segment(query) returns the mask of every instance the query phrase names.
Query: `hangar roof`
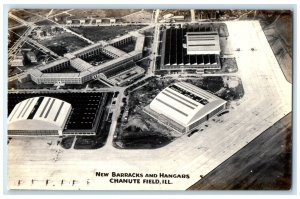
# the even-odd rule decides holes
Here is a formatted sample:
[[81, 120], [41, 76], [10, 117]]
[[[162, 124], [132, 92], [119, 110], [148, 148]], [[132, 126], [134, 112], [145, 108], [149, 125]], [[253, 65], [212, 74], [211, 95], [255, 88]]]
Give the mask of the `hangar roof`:
[[220, 48], [218, 32], [212, 31], [210, 32], [188, 32], [186, 33], [187, 41], [187, 54], [195, 55], [196, 54], [219, 54], [220, 52]]
[[58, 130], [62, 130], [69, 115], [71, 108], [71, 104], [61, 100], [55, 98], [49, 97], [33, 97], [18, 103], [14, 108], [8, 117], [9, 125], [8, 130], [19, 130], [23, 129], [30, 130], [51, 130], [55, 129]]
[[206, 115], [212, 111], [225, 104], [226, 101], [204, 90], [185, 82], [180, 82], [172, 85], [166, 88], [158, 94], [150, 104], [150, 109], [151, 109], [160, 114], [162, 114], [180, 124], [184, 126], [187, 126]]

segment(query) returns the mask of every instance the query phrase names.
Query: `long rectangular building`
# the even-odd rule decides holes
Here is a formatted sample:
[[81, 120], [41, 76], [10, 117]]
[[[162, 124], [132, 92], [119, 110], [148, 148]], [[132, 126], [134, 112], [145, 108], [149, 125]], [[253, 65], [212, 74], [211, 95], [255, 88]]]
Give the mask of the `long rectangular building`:
[[220, 51], [219, 37], [218, 32], [211, 29], [204, 28], [203, 31], [201, 28], [197, 29], [183, 28], [169, 28], [164, 30], [162, 39], [163, 41], [161, 49], [161, 57], [160, 70], [165, 70], [170, 72], [175, 71], [179, 71], [186, 72], [190, 71], [193, 73], [198, 72], [196, 71], [204, 72], [204, 69], [221, 69], [219, 58], [221, 49]]

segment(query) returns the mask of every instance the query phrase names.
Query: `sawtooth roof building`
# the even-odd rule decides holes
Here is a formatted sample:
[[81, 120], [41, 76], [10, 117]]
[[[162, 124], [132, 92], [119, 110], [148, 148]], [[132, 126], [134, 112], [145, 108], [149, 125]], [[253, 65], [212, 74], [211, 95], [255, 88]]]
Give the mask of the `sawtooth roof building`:
[[144, 111], [152, 117], [156, 119], [161, 123], [179, 132], [184, 133], [188, 132], [196, 128], [202, 123], [206, 121], [225, 108], [227, 102], [224, 100], [210, 93], [191, 84], [183, 82], [179, 82], [172, 85], [166, 88], [157, 95], [150, 104], [144, 108]]
[[184, 74], [189, 73], [196, 73], [203, 74], [204, 70], [208, 70], [221, 69], [220, 58], [221, 49], [220, 46], [220, 37], [218, 32], [215, 27], [214, 27], [209, 24], [205, 24], [198, 27], [176, 28], [171, 27], [164, 30], [162, 30], [162, 34], [161, 57], [159, 71], [164, 71], [170, 73], [180, 73]]
[[55, 98], [49, 97], [33, 97], [18, 103], [14, 108], [10, 114], [8, 118], [8, 136], [62, 136], [62, 132], [70, 114], [72, 108], [71, 104], [61, 100]]

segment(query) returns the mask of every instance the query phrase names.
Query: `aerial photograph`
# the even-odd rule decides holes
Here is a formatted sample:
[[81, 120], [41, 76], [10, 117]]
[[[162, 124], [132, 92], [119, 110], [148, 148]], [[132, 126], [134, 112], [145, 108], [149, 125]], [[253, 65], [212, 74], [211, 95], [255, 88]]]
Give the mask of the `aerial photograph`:
[[290, 10], [267, 10], [155, 9], [50, 9], [10, 9], [7, 14], [7, 72], [8, 76], [7, 111], [7, 185], [10, 190], [222, 190], [290, 190], [292, 186], [292, 146], [293, 23], [294, 13]]

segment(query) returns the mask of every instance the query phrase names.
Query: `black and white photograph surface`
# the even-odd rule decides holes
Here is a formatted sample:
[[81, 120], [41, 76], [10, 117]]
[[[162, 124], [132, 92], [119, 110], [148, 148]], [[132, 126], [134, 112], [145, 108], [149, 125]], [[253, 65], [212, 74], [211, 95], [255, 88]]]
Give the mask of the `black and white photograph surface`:
[[81, 9], [77, 8], [57, 9], [52, 8], [44, 9], [14, 8], [8, 11], [7, 56], [8, 91], [7, 95], [7, 185], [10, 190], [238, 190], [290, 190], [292, 185], [292, 106], [293, 20], [294, 14], [291, 10], [211, 9], [204, 9], [199, 8], [191, 9]]

